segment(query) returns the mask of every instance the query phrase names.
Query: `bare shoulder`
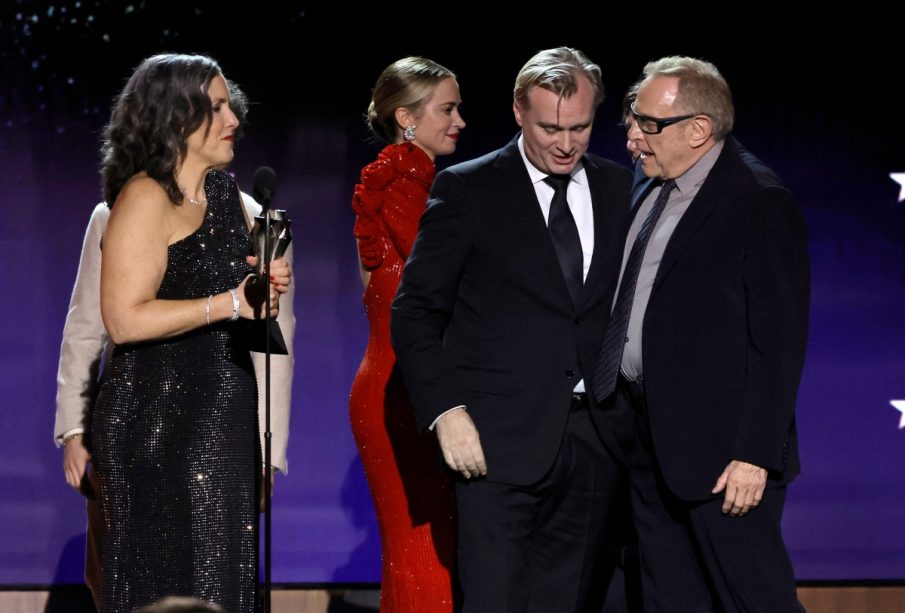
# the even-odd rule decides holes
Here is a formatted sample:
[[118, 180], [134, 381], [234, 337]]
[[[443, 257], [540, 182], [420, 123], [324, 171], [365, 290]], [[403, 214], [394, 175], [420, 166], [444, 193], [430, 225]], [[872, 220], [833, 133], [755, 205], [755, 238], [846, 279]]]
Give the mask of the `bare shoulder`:
[[117, 227], [126, 228], [144, 234], [158, 231], [162, 233], [166, 231], [166, 221], [172, 213], [173, 206], [162, 186], [156, 181], [142, 173], [134, 176], [123, 187], [111, 211], [109, 225], [112, 230]]

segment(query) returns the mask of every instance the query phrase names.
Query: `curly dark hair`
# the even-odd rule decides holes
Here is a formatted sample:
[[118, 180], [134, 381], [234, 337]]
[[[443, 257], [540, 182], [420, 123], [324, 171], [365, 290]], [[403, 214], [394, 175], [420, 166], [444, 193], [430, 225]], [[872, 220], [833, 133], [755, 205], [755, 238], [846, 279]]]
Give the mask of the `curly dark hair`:
[[[139, 65], [114, 103], [110, 121], [104, 132], [104, 139], [101, 149], [101, 174], [104, 197], [111, 209], [126, 182], [137, 173], [144, 172], [162, 186], [173, 203], [179, 205], [184, 201], [175, 177], [178, 166], [186, 154], [188, 137], [202, 125], [206, 124], [205, 137], [212, 123], [213, 111], [208, 92], [211, 81], [223, 72], [213, 59], [200, 55], [162, 54], [147, 58]], [[242, 127], [247, 109], [247, 98], [236, 85], [227, 80], [230, 97], [230, 106]], [[236, 139], [240, 136], [237, 128]]]

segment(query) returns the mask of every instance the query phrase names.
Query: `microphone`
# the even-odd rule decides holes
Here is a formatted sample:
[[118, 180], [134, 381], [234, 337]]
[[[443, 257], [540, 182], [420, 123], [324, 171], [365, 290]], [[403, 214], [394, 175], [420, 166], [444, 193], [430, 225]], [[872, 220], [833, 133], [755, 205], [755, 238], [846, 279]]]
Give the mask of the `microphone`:
[[265, 212], [270, 209], [271, 201], [275, 195], [276, 177], [274, 170], [266, 166], [261, 166], [255, 172], [253, 178], [253, 191], [252, 196], [262, 207]]

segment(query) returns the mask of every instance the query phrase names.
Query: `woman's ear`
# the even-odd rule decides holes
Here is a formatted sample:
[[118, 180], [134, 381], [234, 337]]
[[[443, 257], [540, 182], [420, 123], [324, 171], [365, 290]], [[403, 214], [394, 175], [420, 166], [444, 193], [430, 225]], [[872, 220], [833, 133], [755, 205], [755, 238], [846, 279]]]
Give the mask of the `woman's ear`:
[[394, 114], [397, 125], [400, 131], [410, 125], [414, 125], [416, 122], [413, 114], [406, 107], [400, 107], [395, 110]]

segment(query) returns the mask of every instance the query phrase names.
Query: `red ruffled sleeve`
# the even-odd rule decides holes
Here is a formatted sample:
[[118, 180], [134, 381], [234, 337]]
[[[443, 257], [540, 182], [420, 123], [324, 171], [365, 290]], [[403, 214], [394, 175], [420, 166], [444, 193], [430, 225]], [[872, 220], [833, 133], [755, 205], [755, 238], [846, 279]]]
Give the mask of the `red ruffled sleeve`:
[[435, 172], [433, 162], [421, 149], [410, 143], [386, 146], [377, 159], [362, 170], [360, 183], [356, 185], [352, 204], [356, 217], [354, 235], [358, 239], [361, 262], [368, 271], [379, 267], [391, 248], [397, 251], [402, 259], [407, 258], [416, 234], [419, 220], [425, 208], [429, 191]]

